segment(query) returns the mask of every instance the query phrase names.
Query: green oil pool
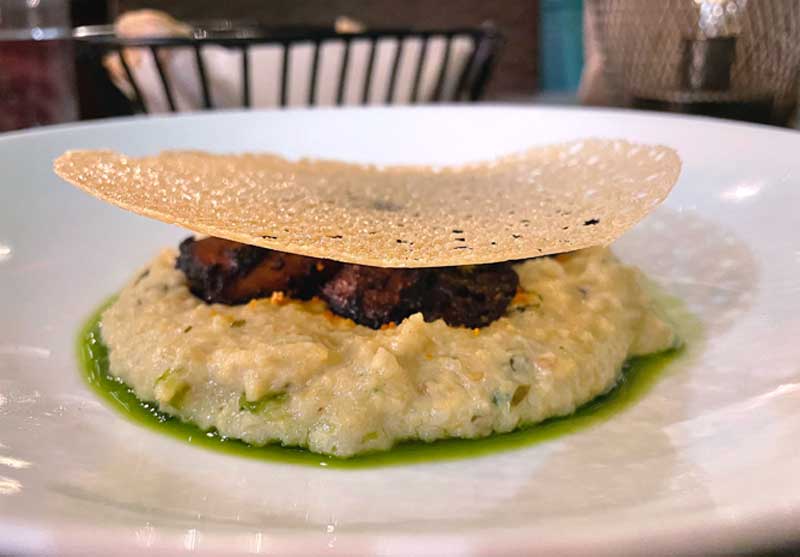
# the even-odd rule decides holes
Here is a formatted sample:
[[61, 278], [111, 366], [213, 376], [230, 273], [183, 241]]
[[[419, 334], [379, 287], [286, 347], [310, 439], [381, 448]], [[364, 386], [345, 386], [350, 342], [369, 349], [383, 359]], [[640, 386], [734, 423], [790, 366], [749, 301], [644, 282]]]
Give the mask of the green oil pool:
[[505, 434], [498, 434], [487, 438], [470, 440], [460, 439], [442, 440], [431, 443], [415, 442], [402, 443], [389, 451], [369, 454], [346, 459], [315, 454], [304, 449], [278, 446], [255, 447], [240, 441], [222, 437], [215, 431], [205, 431], [158, 411], [152, 404], [138, 400], [130, 388], [110, 375], [107, 348], [101, 338], [100, 317], [108, 302], [90, 318], [81, 331], [78, 348], [81, 365], [88, 384], [117, 411], [133, 421], [196, 446], [250, 458], [305, 465], [342, 468], [363, 468], [473, 457], [527, 446], [590, 427], [625, 409], [641, 398], [656, 381], [662, 371], [682, 350], [678, 349], [655, 355], [632, 359], [626, 365], [623, 378], [615, 389], [583, 406], [569, 417], [555, 418]]

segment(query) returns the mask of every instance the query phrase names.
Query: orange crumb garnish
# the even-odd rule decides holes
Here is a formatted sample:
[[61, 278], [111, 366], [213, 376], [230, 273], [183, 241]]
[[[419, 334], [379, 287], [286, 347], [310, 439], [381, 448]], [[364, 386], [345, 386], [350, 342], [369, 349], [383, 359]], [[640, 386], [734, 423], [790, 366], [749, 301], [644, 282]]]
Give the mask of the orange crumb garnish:
[[351, 319], [334, 314], [331, 310], [325, 309], [322, 314], [328, 321], [338, 324], [343, 323], [351, 323], [355, 324]]
[[391, 322], [381, 325], [380, 330], [384, 330], [391, 329], [395, 328], [397, 326], [395, 322], [391, 321]]
[[338, 325], [346, 325], [349, 327], [355, 327], [356, 323], [351, 319], [341, 316], [335, 314], [329, 310], [325, 309], [321, 314], [323, 317], [333, 324]]
[[474, 336], [478, 336], [480, 333], [480, 329], [478, 328], [474, 328], [472, 329], [472, 333]]
[[270, 298], [270, 302], [275, 305], [282, 305], [288, 303], [289, 300], [287, 299], [282, 291], [273, 292]]

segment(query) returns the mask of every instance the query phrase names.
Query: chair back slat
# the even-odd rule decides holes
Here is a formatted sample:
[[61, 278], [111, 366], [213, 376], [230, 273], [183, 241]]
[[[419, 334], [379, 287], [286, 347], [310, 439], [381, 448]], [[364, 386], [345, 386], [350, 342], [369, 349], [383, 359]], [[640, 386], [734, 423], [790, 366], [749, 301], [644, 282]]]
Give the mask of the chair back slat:
[[386, 94], [385, 102], [389, 104], [393, 102], [398, 72], [403, 53], [403, 49], [405, 42], [402, 38], [398, 38], [395, 49], [389, 82]]
[[374, 66], [377, 48], [377, 38], [372, 37], [370, 41], [369, 53], [363, 86], [362, 97], [362, 104], [367, 105], [369, 102]]
[[316, 103], [316, 95], [317, 79], [319, 64], [321, 45], [320, 41], [314, 41], [312, 64], [310, 70], [308, 97], [308, 105], [313, 107]]
[[288, 80], [290, 60], [289, 56], [290, 52], [290, 44], [285, 42], [282, 46], [281, 77], [280, 80], [280, 107], [287, 107], [288, 91]]
[[345, 87], [348, 73], [348, 69], [350, 58], [351, 43], [348, 37], [344, 39], [344, 48], [339, 74], [336, 100], [336, 104], [340, 106], [343, 104]]
[[419, 98], [419, 92], [423, 68], [425, 64], [428, 47], [429, 38], [426, 36], [421, 38], [421, 45], [417, 57], [414, 78], [411, 95], [411, 102], [416, 103]]
[[250, 57], [249, 48], [246, 44], [240, 47], [242, 59], [242, 106], [249, 109], [251, 106], [251, 88], [250, 65]]
[[159, 56], [159, 47], [152, 45], [150, 47], [150, 53], [159, 76], [164, 94], [171, 112], [176, 112], [176, 106], [166, 74]]
[[468, 100], [473, 102], [479, 100], [491, 75], [494, 66], [498, 51], [502, 44], [502, 38], [498, 36], [482, 37], [478, 39], [473, 55], [475, 59], [472, 70], [474, 74], [471, 85], [467, 86], [468, 94]]
[[453, 101], [461, 101], [468, 96], [467, 91], [468, 81], [475, 71], [474, 69], [475, 63], [477, 59], [476, 55], [478, 51], [478, 42], [472, 37], [472, 47], [469, 55], [464, 64], [455, 89], [452, 98]]
[[133, 92], [134, 97], [133, 102], [138, 108], [141, 113], [148, 113], [147, 107], [140, 89], [128, 63], [121, 47], [117, 47], [117, 53], [122, 66]]
[[438, 101], [442, 100], [442, 96], [450, 59], [452, 41], [452, 37], [448, 36], [446, 39], [444, 54], [440, 67], [439, 74], [433, 96], [433, 101]]
[[201, 44], [195, 42], [194, 46], [194, 50], [198, 73], [200, 80], [203, 99], [203, 104], [204, 108], [209, 109], [213, 108], [212, 99], [209, 86], [205, 64], [201, 50]]

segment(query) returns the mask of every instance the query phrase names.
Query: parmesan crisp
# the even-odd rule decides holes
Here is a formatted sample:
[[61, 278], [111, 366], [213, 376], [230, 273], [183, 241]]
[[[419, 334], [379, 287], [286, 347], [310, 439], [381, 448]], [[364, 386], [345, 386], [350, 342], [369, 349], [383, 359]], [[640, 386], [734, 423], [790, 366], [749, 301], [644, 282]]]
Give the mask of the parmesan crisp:
[[139, 159], [110, 151], [68, 151], [54, 162], [56, 174], [94, 196], [134, 212], [201, 233], [281, 251], [351, 263], [387, 267], [424, 267], [478, 264], [521, 259], [609, 244], [644, 217], [667, 196], [679, 176], [681, 162], [675, 150], [662, 146], [640, 145], [621, 140], [591, 139], [535, 148], [492, 161], [453, 167], [392, 166], [380, 167], [323, 160], [292, 161], [272, 154], [221, 155], [195, 151], [171, 151]]

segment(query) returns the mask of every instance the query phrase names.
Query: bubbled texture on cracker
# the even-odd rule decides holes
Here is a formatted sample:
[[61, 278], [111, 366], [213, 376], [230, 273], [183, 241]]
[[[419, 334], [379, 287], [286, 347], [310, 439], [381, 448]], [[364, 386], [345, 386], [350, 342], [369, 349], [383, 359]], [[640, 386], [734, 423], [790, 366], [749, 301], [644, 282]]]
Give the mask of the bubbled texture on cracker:
[[69, 151], [54, 162], [57, 175], [97, 197], [134, 212], [203, 233], [273, 249], [346, 262], [387, 267], [423, 267], [488, 263], [526, 258], [610, 243], [642, 218], [667, 196], [681, 171], [678, 155], [668, 147], [639, 145], [620, 140], [591, 140], [535, 148], [490, 162], [443, 168], [412, 166], [377, 167], [322, 160], [291, 161], [272, 154], [217, 155], [198, 151], [172, 151], [138, 159], [109, 151]]

